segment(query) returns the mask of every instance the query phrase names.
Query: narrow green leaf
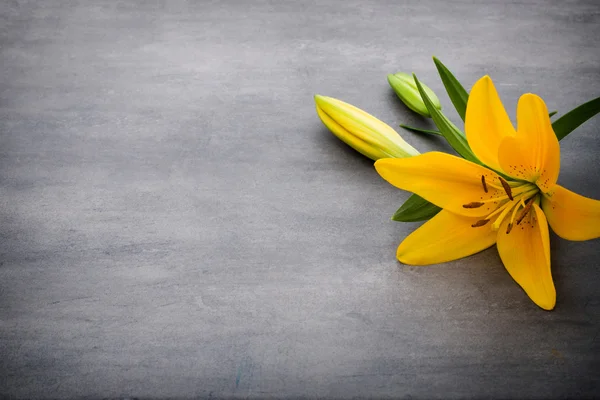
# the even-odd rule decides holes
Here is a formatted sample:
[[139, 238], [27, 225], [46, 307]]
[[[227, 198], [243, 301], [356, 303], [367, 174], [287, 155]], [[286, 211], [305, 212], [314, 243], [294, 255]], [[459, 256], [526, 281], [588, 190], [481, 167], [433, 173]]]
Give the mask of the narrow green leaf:
[[427, 220], [436, 215], [441, 209], [428, 201], [413, 193], [396, 212], [392, 217], [392, 220], [402, 222], [414, 222]]
[[551, 117], [555, 115], [556, 113], [557, 115], [557, 111], [553, 111], [549, 113], [549, 117]]
[[416, 132], [419, 133], [423, 133], [433, 135], [443, 136], [439, 131], [423, 129], [409, 126], [402, 124], [399, 126], [410, 131]]
[[433, 56], [433, 60], [450, 99], [462, 120], [465, 121], [466, 110], [469, 94], [462, 85], [441, 61]]
[[577, 107], [564, 115], [552, 123], [553, 129], [558, 139], [561, 140], [582, 124], [600, 112], [600, 97], [598, 97]]
[[413, 75], [416, 83], [423, 100], [440, 132], [446, 139], [456, 152], [466, 159], [481, 165], [481, 163], [473, 153], [468, 144], [463, 132], [452, 123], [447, 117], [434, 107], [431, 101], [424, 90], [420, 82], [414, 74]]

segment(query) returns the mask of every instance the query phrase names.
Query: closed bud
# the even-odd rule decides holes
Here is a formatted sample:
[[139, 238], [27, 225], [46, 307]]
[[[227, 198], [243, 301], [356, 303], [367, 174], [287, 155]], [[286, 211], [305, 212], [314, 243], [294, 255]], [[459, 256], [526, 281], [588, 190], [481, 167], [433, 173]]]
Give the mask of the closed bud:
[[316, 110], [321, 120], [334, 135], [362, 154], [374, 160], [385, 158], [400, 158], [418, 155], [420, 153], [406, 142], [402, 138], [393, 128], [371, 115], [360, 109], [342, 101], [330, 97], [315, 95]]
[[[387, 77], [390, 85], [397, 95], [408, 108], [423, 116], [431, 118], [431, 116], [420, 94], [413, 76], [402, 72], [399, 72], [395, 74], [389, 74]], [[441, 110], [441, 105], [439, 99], [432, 90], [421, 82], [421, 84], [434, 106], [439, 110]]]

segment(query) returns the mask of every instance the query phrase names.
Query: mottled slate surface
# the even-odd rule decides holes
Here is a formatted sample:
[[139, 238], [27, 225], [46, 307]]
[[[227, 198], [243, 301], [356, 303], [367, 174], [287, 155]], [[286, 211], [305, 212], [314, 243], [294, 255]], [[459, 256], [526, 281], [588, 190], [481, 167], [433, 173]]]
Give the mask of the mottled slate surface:
[[[447, 110], [451, 109], [429, 56], [438, 55], [469, 88], [483, 73], [491, 74], [512, 116], [519, 94], [532, 91], [546, 98], [549, 108], [563, 112], [600, 94], [600, 4], [596, 1], [347, 1], [343, 2], [211, 1], [6, 1], [0, 5], [0, 395], [21, 398], [126, 397], [364, 397], [437, 398], [494, 397], [542, 398], [600, 396], [600, 241], [568, 242], [552, 236], [552, 257], [559, 302], [554, 312], [544, 312], [533, 305], [505, 271], [494, 248], [457, 262], [426, 268], [407, 267], [395, 262], [395, 246], [417, 225], [393, 223], [388, 218], [408, 195], [381, 181], [369, 161], [341, 145], [316, 119], [312, 97], [315, 92], [340, 98], [369, 111], [395, 127], [399, 122], [430, 126], [400, 105], [386, 84], [385, 74], [399, 70], [414, 71], [439, 94]], [[596, 118], [563, 141], [560, 183], [585, 195], [600, 198], [598, 161], [600, 121]], [[404, 133], [407, 140], [420, 150], [449, 150], [441, 141]]]

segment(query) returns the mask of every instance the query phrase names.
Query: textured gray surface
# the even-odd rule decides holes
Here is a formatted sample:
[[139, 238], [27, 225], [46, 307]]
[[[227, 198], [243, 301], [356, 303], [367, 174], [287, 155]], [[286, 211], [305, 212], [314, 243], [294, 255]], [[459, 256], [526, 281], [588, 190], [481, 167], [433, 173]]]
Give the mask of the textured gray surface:
[[[395, 127], [400, 121], [428, 126], [400, 105], [386, 84], [386, 73], [413, 70], [439, 94], [444, 93], [429, 56], [438, 55], [469, 88], [485, 72], [492, 76], [512, 116], [519, 94], [532, 91], [546, 99], [549, 107], [563, 112], [600, 93], [600, 7], [597, 1], [486, 2], [474, 6], [470, 1], [348, 2], [25, 1], [0, 2], [0, 395], [20, 397], [276, 397], [317, 396], [345, 398], [359, 396], [419, 398], [496, 397], [575, 397], [600, 395], [600, 299], [599, 240], [572, 244], [552, 236], [553, 268], [559, 300], [555, 312], [538, 310], [506, 273], [494, 248], [454, 263], [424, 268], [407, 267], [395, 262], [395, 246], [417, 225], [393, 223], [388, 218], [408, 195], [380, 180], [370, 162], [340, 144], [317, 120], [312, 99], [314, 92], [337, 97], [363, 108]], [[598, 118], [563, 141], [560, 183], [585, 195], [600, 198]], [[420, 150], [449, 149], [440, 141], [405, 133], [405, 138]]]

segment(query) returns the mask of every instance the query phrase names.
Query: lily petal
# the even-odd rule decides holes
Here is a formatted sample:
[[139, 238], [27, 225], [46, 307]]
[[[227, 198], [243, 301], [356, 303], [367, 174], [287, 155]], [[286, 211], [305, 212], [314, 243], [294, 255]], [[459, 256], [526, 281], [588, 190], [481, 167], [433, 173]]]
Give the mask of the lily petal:
[[498, 232], [497, 245], [498, 251], [505, 267], [511, 276], [524, 290], [531, 299], [540, 307], [546, 310], [550, 310], [554, 308], [556, 300], [556, 293], [551, 274], [550, 263], [550, 255], [549, 234], [547, 220], [539, 206], [534, 203], [530, 212], [520, 224], [513, 227], [510, 233], [506, 233], [508, 219], [504, 222]]
[[515, 136], [515, 131], [490, 77], [486, 75], [477, 81], [473, 87], [470, 93], [467, 105], [465, 120], [465, 128], [467, 140], [474, 154], [485, 164], [498, 171], [503, 171], [498, 160], [498, 149], [503, 139], [508, 136]]
[[[469, 217], [481, 217], [487, 215], [497, 207], [494, 199], [476, 208], [467, 208], [463, 205], [475, 202], [480, 202], [501, 197], [506, 198], [506, 194], [500, 185], [498, 175], [486, 168], [461, 158], [440, 152], [428, 152], [428, 153], [413, 157], [401, 159], [384, 159], [376, 161], [375, 168], [382, 177], [391, 184], [401, 189], [415, 193], [436, 205], [457, 214]], [[482, 175], [487, 183], [485, 192], [482, 182]]]
[[400, 262], [411, 265], [425, 265], [441, 263], [458, 259], [474, 254], [491, 246], [495, 243], [497, 234], [487, 226], [477, 227], [471, 227], [479, 219], [460, 216], [442, 209], [438, 214], [408, 236], [399, 246], [397, 252], [397, 257]]
[[517, 113], [518, 130], [516, 136], [503, 139], [499, 149], [498, 158], [502, 168], [506, 173], [515, 178], [535, 183], [543, 193], [548, 193], [555, 185], [559, 174], [560, 164], [560, 150], [558, 140], [552, 129], [547, 107], [544, 102], [539, 96], [529, 93], [522, 95], [518, 102]]
[[585, 197], [571, 191], [559, 185], [556, 185], [551, 196], [544, 196], [542, 199], [542, 208], [553, 231], [559, 236], [565, 239], [575, 241], [580, 241], [592, 239], [600, 237], [600, 201]]

